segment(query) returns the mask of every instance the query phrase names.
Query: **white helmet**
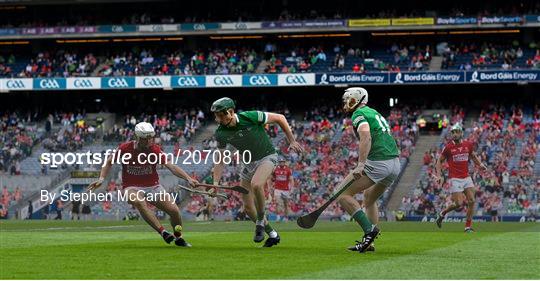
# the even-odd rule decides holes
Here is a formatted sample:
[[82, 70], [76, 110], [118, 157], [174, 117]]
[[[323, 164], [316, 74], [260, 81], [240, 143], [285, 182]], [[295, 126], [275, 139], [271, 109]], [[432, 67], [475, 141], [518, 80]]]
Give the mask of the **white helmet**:
[[135, 135], [140, 138], [147, 138], [152, 137], [156, 134], [155, 133], [153, 126], [150, 123], [146, 122], [141, 122], [135, 125]]
[[345, 92], [342, 97], [343, 103], [347, 110], [351, 110], [355, 108], [358, 104], [367, 104], [368, 100], [368, 94], [367, 90], [361, 87], [353, 87], [346, 89]]
[[460, 123], [458, 123], [454, 124], [451, 128], [450, 131], [458, 130], [459, 131], [463, 131], [463, 129]]

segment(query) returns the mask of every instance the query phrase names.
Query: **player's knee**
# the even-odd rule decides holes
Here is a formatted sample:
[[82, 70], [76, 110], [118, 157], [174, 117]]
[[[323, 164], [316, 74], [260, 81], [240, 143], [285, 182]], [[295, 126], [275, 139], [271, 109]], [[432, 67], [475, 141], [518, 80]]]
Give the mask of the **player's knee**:
[[470, 198], [469, 200], [468, 198], [466, 202], [469, 207], [474, 206], [475, 202], [474, 198]]
[[264, 189], [264, 184], [266, 183], [257, 181], [252, 181], [251, 184], [252, 189], [255, 190], [260, 190]]
[[338, 200], [338, 203], [342, 205], [347, 204], [349, 199], [352, 199], [352, 196], [346, 194], [342, 194]]
[[145, 202], [143, 201], [135, 200], [131, 200], [133, 201], [129, 201], [129, 205], [130, 203], [133, 207], [137, 208], [140, 208], [144, 206]]

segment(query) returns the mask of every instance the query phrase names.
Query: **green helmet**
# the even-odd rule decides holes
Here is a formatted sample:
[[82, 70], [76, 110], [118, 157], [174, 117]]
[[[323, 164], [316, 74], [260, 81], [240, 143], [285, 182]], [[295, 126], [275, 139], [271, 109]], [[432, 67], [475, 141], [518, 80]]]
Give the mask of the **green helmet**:
[[454, 124], [451, 128], [450, 131], [459, 130], [459, 131], [463, 131], [463, 130], [462, 126], [458, 123]]
[[232, 108], [233, 109], [235, 108], [235, 104], [233, 100], [227, 97], [224, 97], [219, 99], [214, 102], [213, 103], [211, 107], [211, 112], [218, 112], [225, 111]]

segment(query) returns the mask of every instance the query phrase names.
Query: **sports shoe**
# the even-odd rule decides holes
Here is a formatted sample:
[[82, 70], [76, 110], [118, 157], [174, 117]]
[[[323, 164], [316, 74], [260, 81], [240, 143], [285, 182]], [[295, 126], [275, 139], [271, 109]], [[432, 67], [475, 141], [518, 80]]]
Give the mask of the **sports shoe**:
[[175, 240], [175, 245], [182, 247], [188, 247], [188, 248], [192, 247], [192, 245], [184, 240], [182, 237], [177, 237]]
[[466, 227], [464, 231], [466, 233], [473, 233], [476, 231], [471, 227]]
[[253, 240], [254, 242], [259, 243], [263, 241], [265, 236], [265, 227], [262, 225], [256, 225], [255, 234]]
[[278, 234], [277, 237], [274, 238], [270, 237], [266, 240], [263, 246], [264, 247], [271, 247], [278, 244], [280, 241], [280, 237]]
[[175, 239], [174, 235], [165, 230], [161, 233], [161, 235], [165, 242], [169, 244]]
[[377, 228], [379, 227], [374, 226], [372, 230], [368, 233], [363, 236], [363, 239], [361, 243], [360, 244], [358, 251], [361, 253], [365, 252], [371, 245], [380, 233], [380, 230]]
[[437, 224], [438, 228], [442, 228], [442, 224], [444, 217], [445, 216], [442, 216], [439, 212], [437, 215], [436, 222], [436, 226]]
[[[356, 245], [354, 246], [349, 247], [348, 250], [353, 251], [360, 251], [360, 247], [362, 242], [358, 241], [356, 241]], [[375, 252], [375, 247], [373, 242], [365, 251], [368, 252]]]

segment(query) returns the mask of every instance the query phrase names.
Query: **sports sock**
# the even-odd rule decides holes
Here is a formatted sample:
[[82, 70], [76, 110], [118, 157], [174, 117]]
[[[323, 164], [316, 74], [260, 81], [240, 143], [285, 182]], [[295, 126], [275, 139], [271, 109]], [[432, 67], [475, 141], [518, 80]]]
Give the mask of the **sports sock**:
[[472, 220], [471, 219], [467, 219], [466, 222], [465, 227], [467, 228], [471, 228], [472, 224]]
[[365, 233], [369, 233], [373, 229], [373, 225], [367, 217], [365, 213], [364, 213], [362, 209], [358, 209], [352, 216], [355, 221], [360, 225], [364, 232]]
[[269, 225], [271, 224], [266, 224], [265, 227], [265, 232], [270, 236], [268, 237], [275, 238], [277, 237], [277, 232]]
[[262, 220], [257, 220], [256, 223], [256, 225], [259, 225], [264, 226], [264, 220], [260, 219]]
[[162, 226], [161, 226], [158, 231], [159, 234], [162, 234], [165, 230], [166, 229]]
[[264, 220], [265, 216], [265, 213], [264, 212], [260, 214], [258, 212], [257, 216], [257, 221]]

